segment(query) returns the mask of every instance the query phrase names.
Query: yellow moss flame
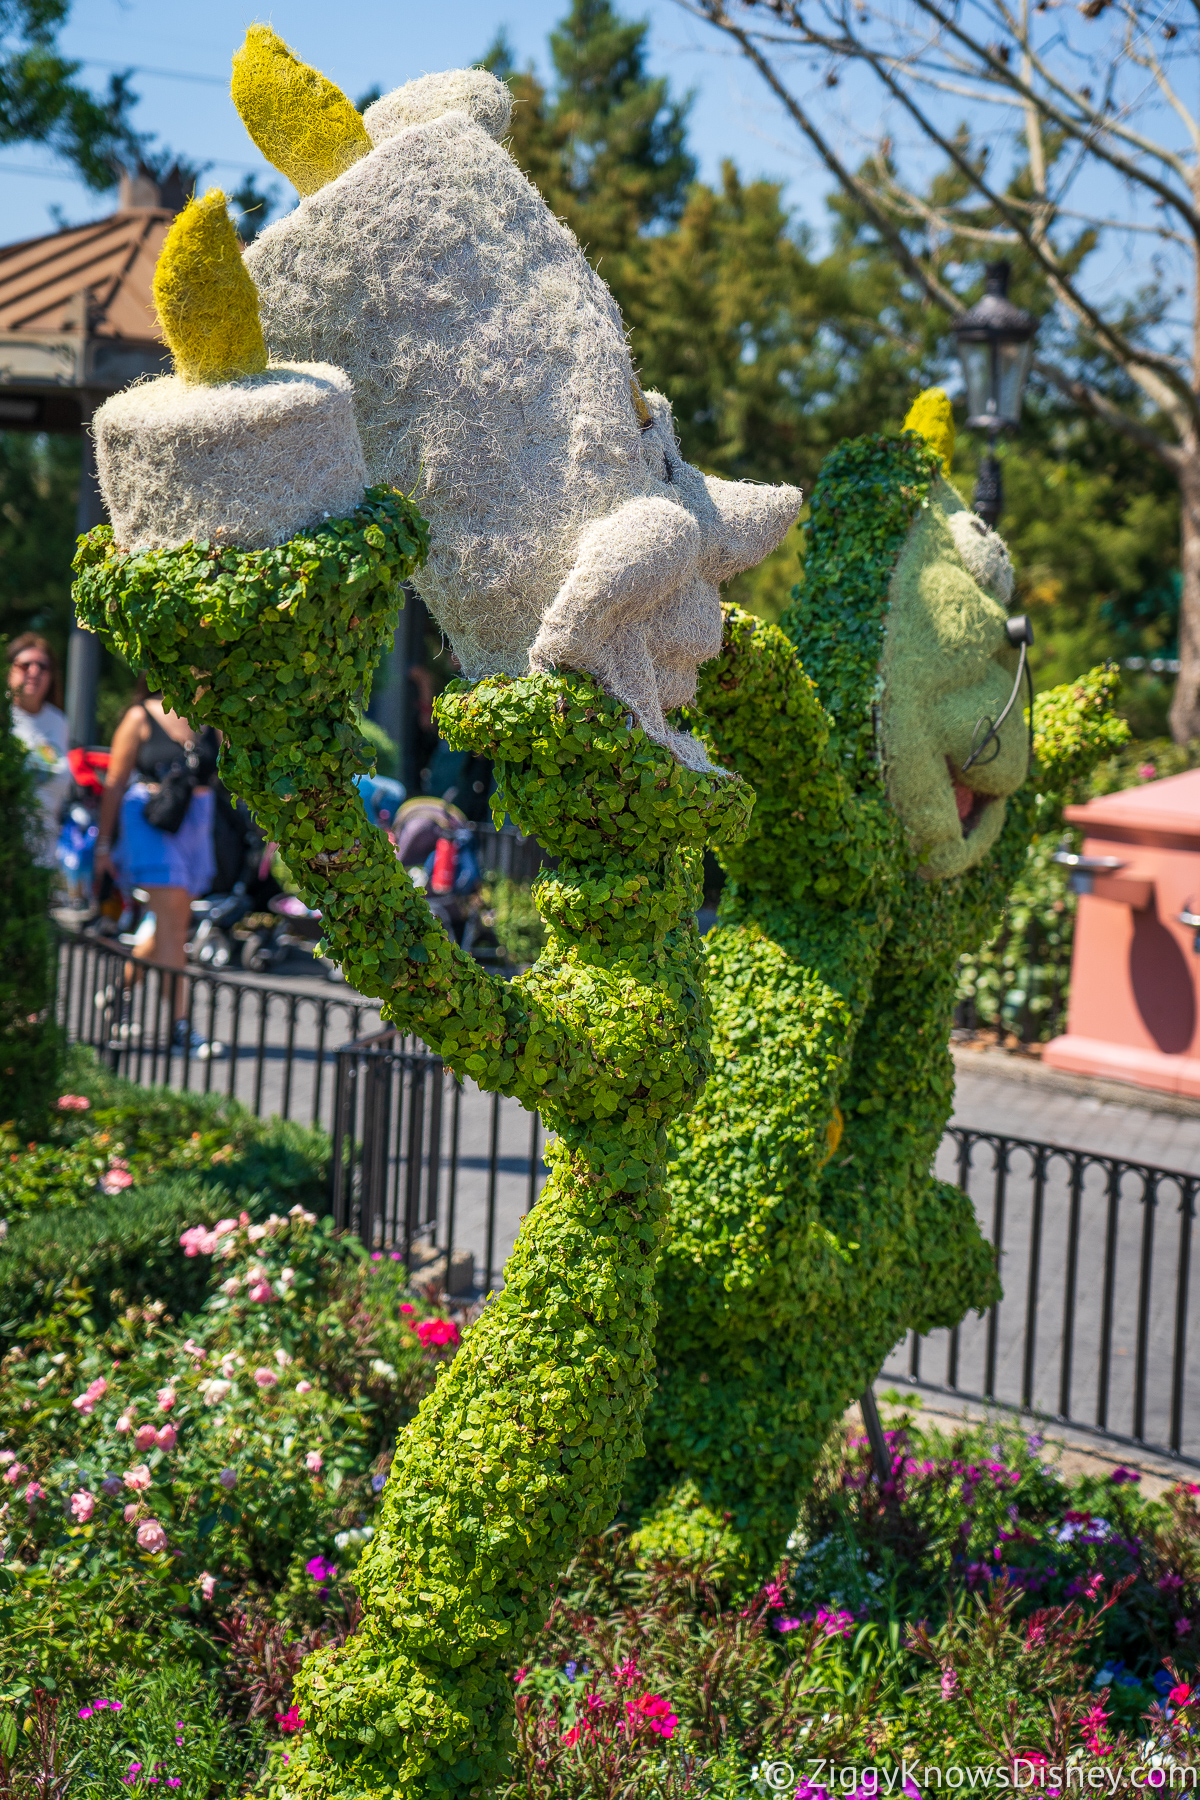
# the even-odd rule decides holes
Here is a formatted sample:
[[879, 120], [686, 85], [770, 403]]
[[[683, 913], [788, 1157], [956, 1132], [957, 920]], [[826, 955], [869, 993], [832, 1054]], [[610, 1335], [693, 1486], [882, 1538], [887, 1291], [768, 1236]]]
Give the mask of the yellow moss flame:
[[923, 437], [941, 458], [944, 474], [949, 478], [955, 442], [955, 429], [950, 401], [943, 389], [935, 387], [922, 391], [913, 403], [904, 421], [904, 429], [913, 431]]
[[269, 26], [258, 24], [249, 26], [244, 43], [232, 60], [231, 98], [253, 141], [271, 164], [293, 184], [301, 196], [312, 194], [336, 178], [373, 147], [361, 117], [346, 95], [316, 69], [302, 62]]
[[844, 1131], [844, 1117], [839, 1107], [835, 1105], [833, 1112], [826, 1129], [826, 1150], [817, 1167], [823, 1169], [836, 1153], [840, 1145]]
[[201, 198], [191, 200], [169, 230], [155, 270], [152, 292], [164, 334], [174, 358], [177, 372], [186, 383], [213, 385], [261, 372], [267, 368], [267, 353], [259, 316], [257, 293], [242, 258], [240, 244], [227, 211], [225, 194], [212, 189]]

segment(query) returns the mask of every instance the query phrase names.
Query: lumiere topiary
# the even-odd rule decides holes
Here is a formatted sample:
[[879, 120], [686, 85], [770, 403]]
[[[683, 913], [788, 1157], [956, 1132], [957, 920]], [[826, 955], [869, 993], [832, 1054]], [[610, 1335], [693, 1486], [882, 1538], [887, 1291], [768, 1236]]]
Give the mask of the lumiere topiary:
[[1007, 558], [942, 477], [948, 407], [923, 395], [916, 433], [844, 443], [826, 462], [814, 497], [804, 584], [780, 631], [729, 608], [722, 656], [702, 671], [698, 705], [712, 754], [753, 781], [758, 798], [748, 838], [722, 857], [729, 879], [708, 945], [714, 1072], [668, 1169], [673, 1218], [658, 1283], [660, 1311], [672, 1321], [646, 1426], [647, 1461], [632, 1470], [625, 1501], [646, 1555], [694, 1548], [721, 1558], [732, 1574], [761, 1573], [782, 1553], [805, 1482], [828, 1432], [907, 1329], [952, 1324], [996, 1294], [994, 1263], [964, 1194], [929, 1174], [954, 1094], [948, 1045], [958, 955], [988, 934], [1033, 830], [1048, 828], [1065, 789], [1124, 732], [1109, 711], [1117, 676], [1103, 671], [1037, 702], [1036, 782], [1006, 803], [1024, 773], [1026, 723], [1014, 708], [995, 758], [965, 770], [979, 716], [997, 717], [1011, 688], [1017, 655], [1004, 636]]
[[495, 759], [501, 805], [563, 857], [537, 884], [549, 945], [528, 976], [498, 983], [446, 938], [381, 833], [365, 827], [352, 779], [363, 762], [350, 702], [395, 623], [402, 577], [423, 548], [424, 525], [402, 498], [373, 489], [358, 512], [268, 551], [239, 552], [199, 546], [122, 556], [104, 526], [82, 541], [76, 564], [79, 616], [159, 681], [169, 704], [226, 732], [225, 776], [283, 845], [306, 900], [322, 909], [328, 945], [362, 991], [384, 997], [386, 1016], [426, 1037], [457, 1071], [537, 1105], [555, 1133], [551, 1179], [509, 1262], [505, 1285], [398, 1444], [382, 1527], [358, 1571], [365, 1621], [347, 1647], [306, 1664], [298, 1693], [309, 1728], [288, 1785], [298, 1793], [472, 1794], [504, 1767], [514, 1656], [542, 1622], [550, 1580], [582, 1534], [607, 1522], [638, 1439], [653, 1363], [653, 1277], [666, 1209], [661, 1183], [666, 1124], [693, 1100], [705, 1076], [707, 1026], [694, 915], [697, 853], [705, 840], [739, 831], [750, 804], [745, 784], [694, 773], [625, 722], [625, 711], [588, 677], [500, 677], [449, 693], [440, 714], [447, 737]]

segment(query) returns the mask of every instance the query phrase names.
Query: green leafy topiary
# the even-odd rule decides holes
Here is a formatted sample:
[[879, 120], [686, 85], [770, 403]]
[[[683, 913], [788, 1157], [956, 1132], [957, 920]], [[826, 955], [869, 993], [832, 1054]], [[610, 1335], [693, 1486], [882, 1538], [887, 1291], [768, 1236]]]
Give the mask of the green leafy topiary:
[[0, 699], [0, 1142], [6, 1126], [25, 1132], [38, 1124], [53, 1096], [58, 1064], [59, 1036], [53, 1014], [53, 947], [49, 920], [50, 872], [37, 866], [30, 846], [36, 841], [36, 807], [32, 780], [26, 769], [26, 747], [10, 730], [11, 700], [7, 687]]
[[[891, 606], [937, 607], [942, 568], [956, 610], [971, 578], [953, 565], [941, 521], [939, 458], [915, 435], [844, 443], [827, 461], [813, 501], [806, 583], [781, 631], [729, 609], [722, 655], [702, 670], [698, 704], [713, 755], [753, 780], [758, 797], [749, 837], [723, 860], [730, 877], [708, 945], [714, 1072], [669, 1167], [673, 1216], [659, 1279], [659, 1306], [672, 1328], [660, 1355], [658, 1391], [646, 1422], [647, 1462], [632, 1472], [625, 1499], [644, 1555], [703, 1550], [741, 1577], [769, 1570], [782, 1551], [825, 1437], [906, 1330], [952, 1324], [998, 1292], [992, 1257], [965, 1194], [929, 1175], [954, 1095], [948, 1044], [959, 954], [987, 936], [1034, 828], [1054, 802], [1027, 789], [1016, 801], [991, 800], [987, 860], [945, 879], [928, 879], [921, 844], [894, 805], [886, 757], [909, 746], [888, 741], [889, 695], [879, 672], [905, 680], [904, 661], [884, 658]], [[1055, 793], [1112, 740], [1115, 675], [1101, 673], [1038, 703], [1038, 785]], [[1012, 764], [1026, 726], [1014, 716], [1003, 753]], [[995, 604], [976, 588], [979, 618]]]
[[504, 1284], [398, 1444], [380, 1528], [356, 1573], [365, 1617], [350, 1643], [307, 1663], [296, 1696], [308, 1728], [288, 1769], [287, 1794], [356, 1797], [479, 1794], [503, 1775], [510, 1741], [514, 1660], [544, 1620], [553, 1580], [580, 1537], [611, 1519], [628, 1462], [638, 1455], [653, 1363], [654, 1277], [668, 1204], [662, 1189], [667, 1127], [694, 1103], [708, 1071], [708, 1022], [695, 917], [702, 846], [741, 833], [753, 798], [743, 782], [685, 770], [588, 677], [539, 675], [455, 685], [439, 702], [439, 725], [451, 744], [493, 759], [497, 805], [562, 859], [534, 886], [548, 941], [535, 967], [511, 983], [493, 980], [444, 935], [381, 832], [366, 825], [352, 780], [365, 759], [349, 708], [395, 626], [402, 578], [425, 551], [425, 525], [402, 497], [376, 488], [356, 513], [270, 551], [243, 553], [200, 545], [124, 557], [102, 528], [83, 541], [77, 560], [79, 616], [110, 634], [132, 665], [152, 670], [169, 704], [226, 732], [223, 774], [283, 849], [305, 900], [321, 909], [328, 946], [361, 991], [382, 998], [384, 1016], [423, 1036], [456, 1071], [538, 1107], [551, 1131], [551, 1177], [510, 1258]]

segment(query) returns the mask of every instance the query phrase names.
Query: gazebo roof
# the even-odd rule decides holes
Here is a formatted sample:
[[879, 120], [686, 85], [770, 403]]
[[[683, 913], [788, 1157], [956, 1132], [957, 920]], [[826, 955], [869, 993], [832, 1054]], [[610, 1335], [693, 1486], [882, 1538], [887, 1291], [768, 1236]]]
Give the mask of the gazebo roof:
[[0, 428], [78, 432], [83, 418], [107, 395], [142, 375], [159, 373], [169, 363], [152, 298], [153, 271], [166, 234], [183, 200], [182, 185], [175, 170], [161, 185], [142, 173], [122, 176], [118, 210], [104, 219], [0, 247]]
[[[90, 336], [150, 341], [162, 341], [151, 295], [151, 276], [174, 213], [162, 207], [123, 209], [99, 221], [0, 248], [0, 332], [61, 333], [87, 329]], [[81, 296], [86, 294], [87, 317], [81, 315]]]

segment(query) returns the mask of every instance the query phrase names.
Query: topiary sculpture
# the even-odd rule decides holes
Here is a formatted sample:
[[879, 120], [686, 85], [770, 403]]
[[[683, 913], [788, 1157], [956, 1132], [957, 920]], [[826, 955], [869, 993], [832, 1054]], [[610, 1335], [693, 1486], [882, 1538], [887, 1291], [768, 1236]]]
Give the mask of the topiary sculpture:
[[[183, 213], [163, 249], [162, 314], [179, 373], [120, 395], [97, 414], [98, 459], [114, 522], [82, 540], [76, 563], [77, 614], [155, 679], [170, 705], [224, 732], [223, 776], [285, 852], [306, 901], [321, 910], [327, 946], [362, 992], [381, 998], [383, 1016], [420, 1035], [459, 1073], [538, 1108], [552, 1132], [551, 1177], [510, 1258], [504, 1284], [398, 1443], [380, 1527], [357, 1571], [364, 1621], [345, 1647], [310, 1659], [296, 1688], [307, 1729], [285, 1777], [289, 1796], [477, 1795], [503, 1777], [510, 1737], [514, 1660], [543, 1622], [554, 1578], [580, 1537], [611, 1519], [651, 1387], [655, 1269], [667, 1211], [662, 1185], [667, 1126], [694, 1103], [707, 1071], [708, 1017], [694, 914], [701, 848], [742, 832], [753, 796], [678, 735], [661, 732], [692, 768], [639, 725], [591, 673], [499, 673], [450, 689], [438, 717], [448, 741], [494, 760], [499, 807], [562, 858], [535, 889], [548, 945], [530, 973], [508, 983], [489, 977], [445, 936], [381, 832], [365, 824], [354, 783], [368, 752], [353, 723], [353, 702], [396, 626], [403, 579], [426, 562], [429, 532], [414, 503], [386, 484], [368, 489], [348, 516], [331, 516], [331, 500], [362, 479], [362, 452], [345, 375], [327, 363], [263, 364], [253, 290], [216, 197]], [[672, 493], [654, 501], [692, 546], [683, 562], [648, 557], [639, 542], [627, 571], [594, 491], [561, 579], [610, 643], [636, 640], [652, 726], [661, 721], [662, 694], [686, 688], [704, 646], [680, 626], [679, 583], [706, 607], [705, 582], [794, 515], [793, 498], [704, 481], [680, 464]], [[483, 628], [489, 597], [472, 614], [469, 570], [454, 595], [461, 619]], [[578, 360], [543, 385], [564, 406], [582, 375]], [[314, 130], [305, 167], [320, 169], [333, 153]], [[187, 305], [192, 248], [204, 304]], [[623, 477], [646, 487], [645, 459]]]
[[646, 1555], [692, 1550], [716, 1556], [733, 1575], [763, 1574], [781, 1555], [824, 1438], [906, 1330], [953, 1324], [997, 1295], [996, 1269], [965, 1194], [929, 1173], [953, 1101], [949, 1047], [958, 955], [987, 936], [1033, 831], [1048, 828], [1060, 794], [1125, 733], [1109, 714], [1116, 673], [1098, 672], [1037, 702], [1036, 781], [1010, 800], [1026, 772], [1026, 724], [1014, 708], [991, 758], [971, 755], [1011, 694], [1018, 656], [1005, 631], [1012, 576], [1002, 542], [965, 508], [941, 471], [953, 446], [946, 398], [923, 395], [903, 436], [846, 442], [826, 460], [813, 500], [804, 583], [778, 630], [729, 608], [721, 656], [704, 669], [697, 703], [712, 754], [753, 781], [758, 798], [749, 835], [721, 857], [729, 879], [708, 945], [714, 1017], [714, 1072], [668, 1169], [673, 1218], [658, 1281], [660, 1313], [672, 1321], [646, 1426], [648, 1457], [631, 1471], [626, 1500]]

